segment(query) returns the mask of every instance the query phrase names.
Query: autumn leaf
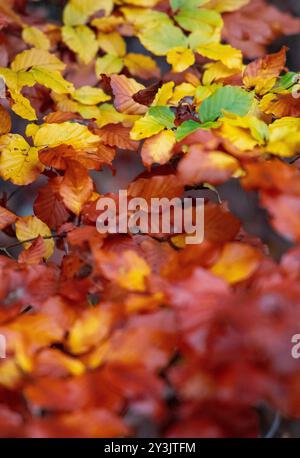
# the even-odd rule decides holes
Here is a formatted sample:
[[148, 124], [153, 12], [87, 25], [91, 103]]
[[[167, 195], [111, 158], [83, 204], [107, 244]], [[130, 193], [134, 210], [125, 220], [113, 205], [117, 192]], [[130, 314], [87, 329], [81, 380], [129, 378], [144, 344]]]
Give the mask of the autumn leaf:
[[212, 267], [211, 272], [223, 278], [232, 285], [248, 278], [253, 274], [257, 267], [261, 258], [261, 254], [254, 248], [250, 246], [235, 242], [225, 244], [221, 255], [216, 264]]
[[255, 93], [262, 95], [269, 91], [274, 87], [276, 80], [284, 68], [286, 61], [286, 54], [287, 48], [283, 47], [279, 52], [274, 54], [268, 55], [253, 62], [248, 65], [244, 71], [243, 80], [244, 83], [247, 88], [255, 88]]
[[15, 222], [17, 218], [17, 216], [6, 208], [1, 206], [0, 207], [0, 230], [2, 230], [9, 226]]
[[62, 177], [57, 177], [50, 180], [49, 181], [46, 186], [40, 188], [39, 193], [34, 203], [34, 211], [36, 216], [42, 221], [47, 224], [49, 228], [54, 229], [60, 226], [68, 220], [69, 214], [65, 206], [59, 193], [61, 183], [63, 179]]
[[89, 147], [96, 147], [99, 142], [99, 137], [91, 133], [87, 127], [78, 123], [66, 122], [61, 123], [51, 123], [49, 124], [45, 123], [38, 127], [33, 136], [33, 141], [35, 146], [40, 149], [45, 147], [52, 148], [63, 144], [71, 146], [76, 149], [83, 149]]
[[50, 47], [50, 42], [46, 34], [39, 29], [35, 27], [25, 27], [22, 32], [22, 37], [25, 42], [30, 45], [38, 49], [42, 49], [48, 51]]
[[32, 49], [24, 51], [17, 55], [11, 64], [11, 68], [14, 72], [25, 71], [31, 68], [37, 66], [46, 69], [54, 71], [61, 71], [65, 69], [65, 64], [54, 55], [43, 49], [32, 48]]
[[12, 183], [20, 185], [26, 185], [33, 182], [37, 178], [44, 168], [43, 164], [40, 162], [38, 154], [38, 148], [30, 146], [22, 136], [18, 134], [7, 134], [0, 137], [0, 175], [5, 180], [10, 180]]
[[62, 36], [64, 41], [69, 48], [78, 55], [79, 59], [85, 64], [89, 63], [93, 60], [96, 55], [98, 48], [98, 44], [94, 33], [88, 26], [80, 25], [75, 27], [67, 26], [62, 27]]
[[174, 48], [172, 48], [167, 54], [167, 62], [172, 65], [172, 70], [175, 72], [181, 72], [185, 70], [189, 67], [194, 64], [195, 60], [195, 57], [193, 52], [189, 49], [178, 47]]
[[70, 161], [69, 166], [59, 187], [59, 193], [63, 200], [63, 201], [67, 208], [77, 215], [79, 215], [81, 210], [83, 206], [87, 201], [91, 195], [93, 191], [93, 182], [85, 168], [80, 163], [76, 162]]
[[165, 130], [147, 139], [144, 143], [142, 147], [141, 154], [144, 166], [148, 167], [155, 163], [161, 164], [165, 164], [169, 161], [172, 156], [172, 149], [176, 142], [175, 135], [173, 131], [169, 130]]
[[114, 105], [117, 110], [123, 113], [130, 114], [143, 114], [147, 111], [146, 107], [140, 104], [135, 102], [132, 97], [135, 93], [144, 88], [144, 86], [138, 83], [132, 78], [128, 78], [124, 75], [111, 75], [111, 82], [110, 82], [114, 96]]
[[36, 217], [34, 216], [27, 216], [18, 219], [16, 223], [16, 235], [19, 241], [24, 242], [23, 244], [26, 250], [32, 246], [33, 240], [31, 239], [36, 239], [41, 235], [44, 239], [44, 243], [46, 248], [45, 253], [45, 258], [49, 258], [53, 253], [55, 244], [53, 238], [52, 240], [51, 232], [48, 226]]
[[8, 111], [1, 105], [0, 106], [0, 135], [9, 133], [11, 129], [11, 118]]
[[223, 112], [228, 112], [236, 114], [242, 116], [247, 114], [250, 110], [253, 99], [253, 95], [247, 92], [240, 88], [228, 86], [220, 88], [216, 91], [209, 97], [205, 99], [201, 105], [199, 113], [202, 122], [214, 121], [220, 117]]

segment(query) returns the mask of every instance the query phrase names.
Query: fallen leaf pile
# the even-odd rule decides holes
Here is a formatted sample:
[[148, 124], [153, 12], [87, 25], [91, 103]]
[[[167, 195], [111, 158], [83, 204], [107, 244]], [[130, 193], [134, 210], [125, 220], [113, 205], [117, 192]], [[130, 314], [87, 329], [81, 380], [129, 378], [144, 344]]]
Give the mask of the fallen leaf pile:
[[[300, 33], [300, 21], [261, 0], [69, 0], [61, 10], [61, 22], [52, 22], [29, 10], [26, 1], [8, 0], [0, 4], [0, 128], [0, 177], [25, 195], [29, 184], [36, 183], [39, 187], [31, 215], [15, 215], [7, 192], [0, 197], [0, 229], [12, 240], [0, 248], [0, 334], [7, 338], [6, 358], [0, 360], [0, 437], [136, 437], [146, 425], [158, 437], [254, 437], [260, 435], [259, 407], [266, 406], [288, 418], [300, 417], [300, 362], [291, 356], [291, 336], [300, 333], [300, 173], [296, 155], [300, 153], [300, 77], [286, 68], [286, 48], [268, 56], [265, 48], [280, 35]], [[205, 239], [199, 246], [186, 244], [186, 234], [100, 234], [96, 228], [98, 194], [93, 177], [101, 180], [102, 168], [111, 168], [122, 149], [144, 164], [146, 170], [128, 185], [128, 198], [183, 197], [186, 191], [204, 186], [213, 190], [230, 179], [238, 180], [245, 192], [256, 192], [274, 230], [294, 246], [277, 262], [264, 242], [248, 234], [225, 202], [205, 201]], [[135, 41], [140, 52], [131, 52], [130, 42]], [[12, 248], [23, 247], [16, 260]], [[13, 126], [22, 120], [24, 130]], [[117, 200], [117, 192], [108, 195]]]

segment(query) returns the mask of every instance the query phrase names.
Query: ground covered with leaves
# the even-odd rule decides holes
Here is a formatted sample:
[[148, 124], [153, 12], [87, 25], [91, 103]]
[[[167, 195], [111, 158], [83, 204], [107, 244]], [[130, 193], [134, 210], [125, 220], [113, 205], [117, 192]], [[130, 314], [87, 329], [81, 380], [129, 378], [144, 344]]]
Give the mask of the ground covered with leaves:
[[[300, 78], [286, 67], [287, 47], [267, 55], [267, 46], [283, 35], [300, 33], [300, 20], [261, 0], [72, 0], [52, 3], [60, 22], [50, 18], [50, 10], [40, 9], [25, 0], [0, 1], [0, 176], [14, 190], [0, 195], [0, 229], [4, 236], [0, 259], [0, 334], [7, 339], [6, 358], [0, 361], [0, 436], [7, 437], [132, 437], [147, 435], [162, 437], [256, 437], [262, 435], [261, 413], [264, 409], [290, 419], [300, 418], [300, 362], [291, 356], [291, 337], [300, 333], [300, 175], [298, 157], [300, 150]], [[205, 238], [200, 245], [186, 245], [186, 234], [100, 234], [96, 228], [99, 181], [105, 172], [114, 173], [116, 160], [125, 151], [131, 163], [141, 162], [144, 170], [128, 184], [128, 198], [183, 197], [193, 191], [206, 188], [215, 199], [205, 200]], [[289, 243], [290, 248], [278, 261], [264, 241], [248, 233], [226, 203], [218, 198], [218, 186], [234, 179], [246, 193], [255, 192], [273, 230]], [[19, 216], [10, 205], [13, 194], [21, 202], [34, 184], [38, 189], [31, 215]], [[117, 201], [117, 192], [108, 195]]]

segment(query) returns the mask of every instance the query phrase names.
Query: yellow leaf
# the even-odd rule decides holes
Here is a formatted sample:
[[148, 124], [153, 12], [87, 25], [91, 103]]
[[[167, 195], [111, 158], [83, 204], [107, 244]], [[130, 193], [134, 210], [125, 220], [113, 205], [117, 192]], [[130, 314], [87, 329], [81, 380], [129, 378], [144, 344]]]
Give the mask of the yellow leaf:
[[21, 70], [25, 71], [32, 67], [36, 66], [55, 71], [63, 71], [66, 65], [53, 54], [51, 54], [47, 51], [42, 49], [32, 48], [33, 49], [23, 51], [17, 55], [11, 64], [11, 69], [16, 72], [21, 71]]
[[158, 122], [155, 118], [147, 113], [147, 114], [136, 121], [130, 133], [130, 136], [132, 140], [141, 140], [141, 139], [150, 137], [160, 132], [164, 129], [164, 126]]
[[87, 127], [78, 123], [66, 122], [58, 123], [42, 124], [36, 132], [33, 138], [34, 145], [39, 148], [46, 147], [52, 148], [61, 145], [61, 144], [73, 146], [74, 149], [83, 149], [94, 146], [96, 147], [99, 142], [99, 137], [91, 133]]
[[115, 55], [106, 54], [105, 56], [98, 58], [97, 57], [95, 69], [97, 77], [99, 78], [101, 74], [116, 74], [120, 73], [124, 65], [123, 60], [123, 59]]
[[284, 117], [274, 122], [269, 126], [270, 136], [269, 142], [266, 149], [269, 152], [282, 157], [291, 157], [298, 153], [300, 149], [300, 118], [288, 117]]
[[151, 273], [151, 269], [144, 259], [137, 255], [134, 251], [129, 250], [122, 253], [122, 268], [120, 268], [119, 274], [117, 277], [117, 281], [120, 286], [128, 290], [143, 291], [146, 289], [145, 278]]
[[222, 87], [222, 85], [214, 84], [207, 86], [204, 85], [204, 86], [201, 85], [196, 88], [195, 97], [196, 102], [199, 103], [206, 99], [218, 89], [221, 87]]
[[211, 269], [211, 272], [216, 275], [221, 277], [231, 284], [235, 284], [248, 278], [252, 275], [258, 266], [261, 258], [261, 253], [251, 246], [237, 242], [226, 243], [220, 257]]
[[[51, 231], [47, 225], [38, 218], [34, 216], [28, 216], [17, 219], [19, 220], [16, 223], [16, 235], [17, 239], [21, 242], [28, 240], [35, 239], [39, 236], [45, 237], [49, 237], [49, 239], [44, 239], [46, 250], [46, 258], [49, 258], [53, 253], [55, 245], [53, 238], [51, 238]], [[33, 242], [28, 242], [23, 244], [26, 250], [31, 246]]]
[[138, 115], [130, 115], [123, 113], [118, 112], [112, 104], [108, 104], [104, 103], [99, 108], [99, 115], [96, 120], [97, 126], [100, 128], [108, 124], [116, 124], [121, 123], [125, 126], [133, 126], [131, 125], [141, 117]]
[[122, 7], [121, 10], [127, 22], [134, 25], [136, 33], [145, 31], [147, 28], [151, 28], [155, 26], [159, 27], [158, 26], [163, 24], [174, 25], [172, 21], [168, 15], [162, 12], [154, 10], [148, 9], [137, 8], [131, 7], [132, 8]]
[[36, 113], [34, 109], [31, 105], [29, 100], [23, 96], [20, 92], [12, 90], [10, 90], [10, 93], [12, 98], [14, 102], [11, 108], [15, 113], [25, 119], [32, 121], [37, 119]]
[[109, 100], [111, 97], [105, 93], [102, 89], [94, 87], [88, 86], [82, 86], [82, 87], [76, 90], [73, 94], [73, 98], [77, 101], [85, 105], [94, 105]]
[[35, 27], [25, 27], [22, 32], [22, 37], [25, 42], [30, 45], [31, 45], [36, 48], [45, 50], [49, 50], [50, 46], [50, 42], [46, 34], [39, 29]]
[[93, 19], [91, 23], [92, 26], [97, 28], [99, 31], [107, 33], [114, 31], [117, 27], [124, 23], [124, 17], [110, 16], [108, 17], [102, 17]]
[[226, 45], [218, 43], [207, 43], [196, 48], [197, 52], [201, 55], [209, 58], [214, 60], [218, 60], [222, 62], [226, 66], [230, 69], [242, 69], [242, 52], [234, 48], [229, 45]]
[[47, 69], [43, 67], [35, 66], [30, 72], [33, 76], [36, 82], [50, 89], [58, 94], [66, 94], [71, 93], [75, 90], [73, 84], [64, 79], [60, 73], [60, 72]]
[[106, 17], [112, 12], [113, 6], [113, 0], [70, 0], [66, 6], [63, 13], [63, 18], [64, 24], [71, 26], [82, 25], [86, 23], [89, 17], [99, 10], [104, 10]]
[[163, 84], [159, 90], [158, 91], [152, 103], [152, 106], [161, 106], [166, 105], [168, 101], [169, 101], [173, 94], [174, 83], [175, 82], [171, 81], [170, 82]]
[[38, 153], [38, 149], [30, 146], [22, 136], [18, 134], [8, 134], [0, 137], [0, 175], [5, 180], [9, 180], [13, 183], [19, 185], [26, 185], [32, 183], [40, 174], [44, 167], [39, 160]]
[[160, 71], [155, 60], [148, 56], [140, 54], [130, 53], [124, 57], [124, 62], [125, 66], [130, 70], [131, 75], [144, 79], [157, 78], [160, 76]]
[[248, 150], [252, 150], [255, 146], [260, 145], [264, 145], [268, 138], [269, 132], [268, 127], [265, 123], [254, 116], [250, 116], [250, 115], [242, 117], [234, 115], [231, 117], [222, 118], [223, 124], [220, 130], [221, 132], [221, 136], [229, 140], [238, 148], [243, 151]]
[[168, 162], [172, 156], [172, 149], [176, 142], [175, 133], [170, 130], [163, 130], [163, 131], [153, 136], [145, 141], [142, 147], [141, 153], [143, 164], [147, 167], [151, 166], [154, 162], [162, 165]]
[[90, 63], [95, 57], [97, 53], [98, 49], [98, 45], [95, 34], [88, 26], [80, 25], [75, 27], [67, 26], [62, 27], [62, 35], [64, 43], [74, 52], [78, 55], [79, 59], [85, 64]]
[[126, 0], [126, 3], [140, 7], [146, 7], [150, 8], [156, 6], [156, 4], [161, 0]]
[[3, 80], [4, 82], [10, 90], [19, 91], [21, 90], [24, 85], [31, 87], [36, 83], [34, 78], [33, 75], [28, 72], [23, 71], [15, 72], [10, 69], [6, 68], [0, 68], [0, 76]]
[[212, 8], [216, 11], [223, 13], [224, 12], [230, 12], [235, 11], [246, 5], [251, 1], [249, 0], [210, 0], [209, 5], [208, 3], [207, 7]]
[[171, 100], [170, 101], [171, 104], [178, 104], [181, 99], [188, 96], [193, 97], [194, 97], [196, 90], [195, 86], [189, 83], [184, 82], [175, 87], [173, 95]]
[[167, 62], [172, 65], [172, 68], [173, 72], [182, 72], [188, 68], [195, 63], [195, 57], [193, 51], [189, 49], [181, 47], [177, 47], [172, 49], [168, 51], [167, 56]]
[[227, 78], [236, 74], [240, 72], [240, 70], [238, 69], [233, 68], [229, 68], [221, 62], [219, 61], [220, 62], [211, 63], [206, 65], [206, 67], [205, 72], [204, 72], [202, 81], [204, 85], [209, 85], [215, 81], [218, 81]]
[[105, 33], [100, 32], [97, 37], [98, 43], [101, 49], [105, 51], [106, 53], [122, 57], [126, 54], [126, 45], [125, 41], [119, 32]]
[[76, 320], [69, 333], [67, 344], [68, 348], [72, 354], [77, 355], [85, 353], [94, 347], [99, 345], [100, 342], [107, 337], [109, 331], [112, 323], [112, 315], [109, 311], [102, 308], [96, 307], [84, 311], [79, 319]]

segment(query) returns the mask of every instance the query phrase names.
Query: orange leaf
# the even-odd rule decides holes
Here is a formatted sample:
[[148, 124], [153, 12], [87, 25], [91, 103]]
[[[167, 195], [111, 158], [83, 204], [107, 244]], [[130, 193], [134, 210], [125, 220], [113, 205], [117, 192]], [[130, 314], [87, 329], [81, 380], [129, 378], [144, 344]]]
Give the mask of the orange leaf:
[[34, 211], [38, 218], [47, 224], [51, 228], [56, 228], [60, 226], [68, 220], [69, 214], [61, 197], [59, 193], [61, 183], [63, 179], [62, 177], [56, 177], [51, 179], [46, 186], [40, 188], [38, 196], [34, 204]]
[[133, 100], [132, 96], [139, 91], [145, 87], [138, 83], [132, 78], [128, 78], [124, 75], [111, 75], [110, 80], [111, 87], [114, 95], [114, 105], [117, 110], [123, 113], [135, 115], [141, 115], [147, 113], [147, 107], [138, 103]]
[[248, 65], [245, 70], [243, 77], [243, 81], [246, 87], [250, 88], [254, 88], [258, 94], [264, 94], [270, 90], [274, 85], [277, 78], [285, 67], [286, 60], [286, 56], [287, 48], [283, 47], [278, 53], [268, 55], [253, 62]]
[[11, 129], [11, 119], [9, 114], [7, 110], [0, 104], [0, 135], [9, 133]]
[[2, 230], [8, 226], [12, 224], [16, 221], [17, 217], [17, 216], [5, 208], [1, 206], [0, 207], [0, 230]]
[[86, 169], [82, 165], [77, 162], [73, 161], [69, 161], [67, 171], [60, 185], [59, 192], [67, 208], [77, 215], [79, 215], [83, 205], [87, 202], [93, 191], [93, 182], [88, 173]]

